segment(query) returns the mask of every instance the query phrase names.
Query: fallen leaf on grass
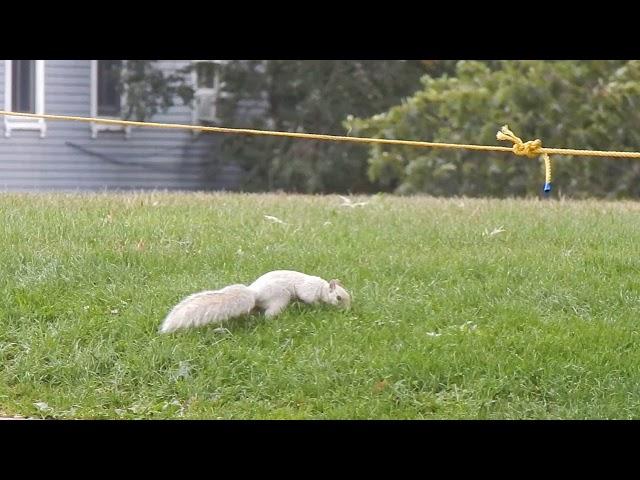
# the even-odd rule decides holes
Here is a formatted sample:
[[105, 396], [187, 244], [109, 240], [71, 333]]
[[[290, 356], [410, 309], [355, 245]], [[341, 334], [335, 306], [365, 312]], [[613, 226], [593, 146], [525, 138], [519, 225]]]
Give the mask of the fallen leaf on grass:
[[274, 216], [267, 215], [263, 215], [266, 220], [273, 222], [271, 223], [276, 223], [280, 224], [287, 225], [287, 223], [278, 218]]
[[388, 382], [385, 378], [385, 380], [379, 381], [375, 383], [373, 387], [373, 391], [376, 393], [380, 393], [381, 392], [388, 387]]
[[352, 208], [364, 206], [368, 204], [370, 202], [355, 202], [355, 203], [350, 199], [346, 197], [342, 196], [338, 196], [343, 200], [343, 203], [339, 205], [342, 207], [348, 207]]

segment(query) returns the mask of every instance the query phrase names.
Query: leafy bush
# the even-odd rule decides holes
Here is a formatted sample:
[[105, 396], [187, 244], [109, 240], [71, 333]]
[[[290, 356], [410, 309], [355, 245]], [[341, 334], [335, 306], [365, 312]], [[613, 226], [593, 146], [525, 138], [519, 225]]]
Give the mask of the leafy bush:
[[[422, 79], [422, 89], [384, 113], [364, 118], [349, 117], [344, 124], [353, 134], [385, 138], [408, 139], [455, 143], [498, 144], [495, 135], [500, 126], [506, 124], [524, 140], [539, 138], [549, 147], [609, 150], [640, 150], [640, 115], [637, 108], [640, 103], [640, 61], [504, 61], [500, 62], [458, 61], [453, 75], [425, 75]], [[532, 195], [538, 193], [543, 180], [541, 162], [507, 154], [375, 145], [369, 149], [369, 178], [386, 188], [402, 194], [424, 192], [434, 195], [504, 196]], [[577, 197], [595, 196], [618, 197], [640, 195], [640, 163], [635, 160], [554, 156], [554, 182], [562, 193]]]

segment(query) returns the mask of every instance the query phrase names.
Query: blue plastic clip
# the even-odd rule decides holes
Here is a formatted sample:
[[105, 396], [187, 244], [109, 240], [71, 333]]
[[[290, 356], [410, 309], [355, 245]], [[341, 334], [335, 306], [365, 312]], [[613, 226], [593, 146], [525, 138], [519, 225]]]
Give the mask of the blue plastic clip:
[[552, 184], [550, 183], [545, 183], [543, 189], [544, 195], [545, 197], [549, 196], [550, 193], [552, 189]]

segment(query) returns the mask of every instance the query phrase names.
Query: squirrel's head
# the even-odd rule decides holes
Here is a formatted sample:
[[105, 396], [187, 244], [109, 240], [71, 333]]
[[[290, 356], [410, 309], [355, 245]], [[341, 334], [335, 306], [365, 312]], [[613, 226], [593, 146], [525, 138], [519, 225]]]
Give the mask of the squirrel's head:
[[329, 283], [328, 303], [345, 308], [350, 308], [351, 298], [348, 292], [344, 289], [339, 280], [335, 279], [331, 279]]

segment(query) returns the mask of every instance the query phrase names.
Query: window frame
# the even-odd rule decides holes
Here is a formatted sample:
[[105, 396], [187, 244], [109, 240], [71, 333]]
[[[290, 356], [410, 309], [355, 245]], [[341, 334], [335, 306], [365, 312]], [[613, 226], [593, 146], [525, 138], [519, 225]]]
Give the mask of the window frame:
[[[98, 117], [98, 64], [99, 60], [91, 60], [91, 83], [90, 116], [93, 118], [101, 118], [117, 120], [121, 120], [122, 116], [102, 116]], [[131, 126], [107, 124], [102, 124], [94, 122], [90, 123], [91, 138], [96, 139], [98, 136], [99, 132], [111, 131], [114, 132], [124, 132], [125, 138], [129, 138], [131, 134]], [[121, 105], [124, 106], [126, 97], [126, 92], [121, 95]]]
[[[40, 138], [44, 138], [46, 134], [46, 124], [45, 119], [39, 118], [33, 118], [4, 115], [4, 130], [6, 138], [10, 138], [13, 130], [32, 130], [40, 132]], [[45, 114], [45, 60], [35, 60], [35, 88], [34, 94], [35, 114]], [[15, 60], [5, 60], [4, 79], [4, 107], [6, 111], [13, 111], [13, 69]]]
[[[229, 60], [191, 60], [193, 67], [191, 74], [191, 81], [194, 91], [194, 102], [191, 113], [192, 115], [192, 125], [200, 125], [197, 105], [198, 97], [205, 95], [214, 95], [217, 100], [226, 96], [225, 92], [223, 92], [224, 83], [221, 79], [220, 68], [227, 64]], [[217, 65], [217, 67], [214, 71], [213, 85], [209, 87], [199, 87], [198, 64], [210, 64]], [[201, 130], [192, 130], [192, 134], [200, 134]]]

